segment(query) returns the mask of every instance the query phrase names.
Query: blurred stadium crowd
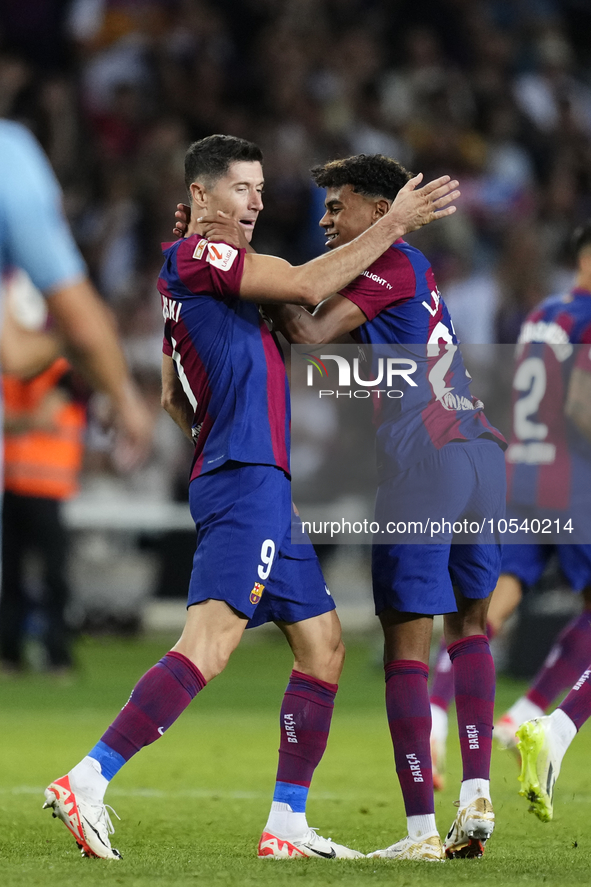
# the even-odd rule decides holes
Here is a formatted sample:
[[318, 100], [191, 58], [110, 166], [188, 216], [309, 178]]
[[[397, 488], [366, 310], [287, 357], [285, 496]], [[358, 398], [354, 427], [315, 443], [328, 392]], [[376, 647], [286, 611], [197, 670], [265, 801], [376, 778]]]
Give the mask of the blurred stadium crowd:
[[[298, 262], [317, 254], [323, 242], [316, 227], [321, 197], [309, 183], [310, 165], [350, 153], [387, 153], [428, 178], [446, 171], [462, 180], [462, 212], [453, 220], [422, 235], [448, 302], [474, 302], [464, 340], [513, 342], [523, 312], [561, 282], [566, 236], [591, 210], [591, 9], [585, 0], [267, 0], [29, 0], [1, 0], [0, 102], [2, 114], [27, 122], [44, 144], [65, 191], [68, 214], [100, 291], [115, 309], [130, 340], [159, 333], [159, 320], [152, 310], [160, 241], [170, 236], [172, 209], [183, 196], [181, 175], [183, 152], [190, 141], [215, 131], [227, 132], [258, 141], [265, 153], [266, 207], [257, 227], [257, 248]], [[136, 348], [132, 358], [141, 364], [153, 350]]]
[[[155, 282], [160, 265], [160, 241], [170, 240], [175, 205], [184, 198], [182, 172], [185, 149], [192, 140], [220, 131], [259, 142], [265, 155], [266, 195], [254, 242], [256, 249], [302, 263], [324, 249], [318, 225], [323, 197], [307, 174], [312, 164], [358, 152], [388, 154], [428, 179], [446, 172], [461, 180], [461, 213], [414, 236], [414, 242], [428, 255], [462, 341], [514, 343], [524, 315], [545, 296], [569, 284], [568, 238], [576, 224], [591, 216], [591, 5], [583, 0], [273, 0], [0, 0], [0, 115], [26, 123], [41, 141], [64, 189], [66, 210], [96, 286], [117, 316], [132, 367], [152, 401], [157, 429], [155, 457], [130, 483], [137, 493], [151, 490], [166, 499], [185, 487], [189, 452], [167, 416], [158, 418], [162, 320]], [[91, 439], [91, 462], [103, 469], [100, 441]], [[34, 219], [34, 204], [24, 210]]]

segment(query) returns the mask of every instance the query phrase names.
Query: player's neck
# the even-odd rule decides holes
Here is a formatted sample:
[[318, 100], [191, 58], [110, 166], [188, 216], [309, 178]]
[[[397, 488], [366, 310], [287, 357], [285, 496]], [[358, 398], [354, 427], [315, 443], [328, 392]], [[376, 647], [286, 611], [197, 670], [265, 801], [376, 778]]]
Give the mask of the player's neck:
[[581, 273], [576, 276], [573, 288], [576, 290], [584, 290], [591, 294], [591, 275]]

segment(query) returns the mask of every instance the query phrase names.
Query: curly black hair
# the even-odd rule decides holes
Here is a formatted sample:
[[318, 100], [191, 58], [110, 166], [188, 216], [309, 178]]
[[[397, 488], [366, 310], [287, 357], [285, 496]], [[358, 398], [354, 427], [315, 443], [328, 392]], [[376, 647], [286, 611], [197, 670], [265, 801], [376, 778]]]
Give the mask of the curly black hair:
[[312, 178], [319, 187], [330, 188], [338, 188], [349, 184], [355, 192], [371, 198], [383, 198], [394, 200], [399, 191], [412, 176], [400, 163], [382, 154], [369, 155], [360, 154], [343, 159], [331, 161], [323, 165], [318, 165], [311, 169]]
[[262, 163], [263, 157], [261, 150], [257, 145], [244, 139], [232, 136], [219, 134], [213, 134], [191, 144], [185, 155], [185, 183], [188, 190], [193, 182], [203, 180], [211, 187], [215, 182], [226, 174], [232, 163], [245, 161]]

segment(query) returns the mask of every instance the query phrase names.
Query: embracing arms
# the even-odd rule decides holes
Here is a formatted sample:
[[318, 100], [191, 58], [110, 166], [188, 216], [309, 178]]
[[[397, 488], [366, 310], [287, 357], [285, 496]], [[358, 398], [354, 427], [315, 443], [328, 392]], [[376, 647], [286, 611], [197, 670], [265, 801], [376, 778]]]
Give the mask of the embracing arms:
[[[457, 208], [450, 204], [459, 196], [458, 183], [446, 175], [417, 189], [423, 177], [419, 173], [401, 189], [388, 212], [373, 225], [349, 243], [301, 266], [293, 266], [279, 258], [249, 252], [245, 257], [243, 274], [240, 289], [240, 299], [262, 303], [289, 303], [314, 307], [345, 286], [376, 260], [396, 239], [432, 221], [453, 214]], [[213, 239], [222, 239], [224, 227], [239, 227], [230, 220], [221, 217], [196, 219], [195, 225], [204, 236]], [[177, 222], [176, 232], [182, 231], [184, 227]], [[177, 218], [181, 219], [184, 213], [177, 211]]]

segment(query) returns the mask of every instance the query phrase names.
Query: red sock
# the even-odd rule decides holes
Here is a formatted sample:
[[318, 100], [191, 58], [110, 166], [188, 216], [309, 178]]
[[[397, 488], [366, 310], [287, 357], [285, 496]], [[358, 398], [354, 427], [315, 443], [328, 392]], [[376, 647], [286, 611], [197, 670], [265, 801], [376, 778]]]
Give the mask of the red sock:
[[338, 686], [293, 670], [283, 700], [280, 717], [281, 732], [277, 778], [273, 800], [289, 804], [293, 812], [305, 812], [308, 790], [313, 774], [325, 751], [333, 712], [334, 701]]
[[579, 679], [560, 705], [559, 708], [563, 710], [574, 723], [578, 731], [585, 722], [591, 716], [591, 665]]
[[[447, 712], [450, 703], [454, 696], [454, 685], [453, 672], [444, 636], [442, 637], [436, 663], [430, 696], [430, 702]], [[490, 623], [487, 623], [487, 638], [492, 639], [495, 633]]]
[[204, 686], [206, 682], [198, 668], [184, 655], [172, 651], [167, 654], [141, 678], [134, 688], [129, 700], [100, 740], [127, 761], [140, 749], [161, 737]]
[[561, 632], [527, 694], [527, 698], [545, 711], [559, 694], [574, 684], [591, 660], [591, 613], [585, 611], [569, 623]]

